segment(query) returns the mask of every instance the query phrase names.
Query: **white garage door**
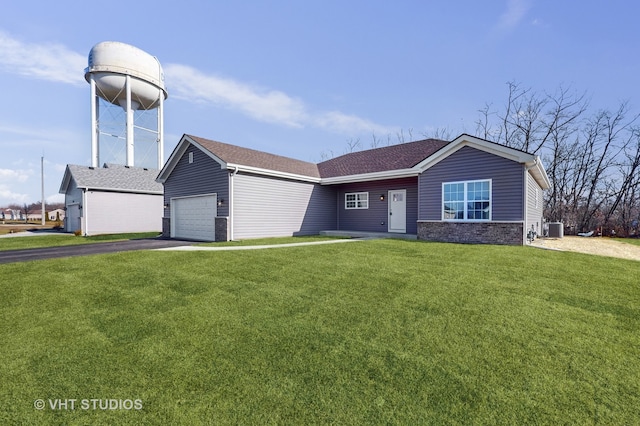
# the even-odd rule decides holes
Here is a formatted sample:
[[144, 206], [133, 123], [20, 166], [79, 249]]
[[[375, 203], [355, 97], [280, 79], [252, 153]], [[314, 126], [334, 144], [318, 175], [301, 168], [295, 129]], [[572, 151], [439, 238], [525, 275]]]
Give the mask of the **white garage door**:
[[214, 193], [213, 195], [208, 195], [180, 198], [175, 198], [171, 200], [171, 226], [172, 224], [171, 234], [172, 238], [200, 240], [205, 241], [215, 241], [215, 219], [217, 212], [217, 197]]

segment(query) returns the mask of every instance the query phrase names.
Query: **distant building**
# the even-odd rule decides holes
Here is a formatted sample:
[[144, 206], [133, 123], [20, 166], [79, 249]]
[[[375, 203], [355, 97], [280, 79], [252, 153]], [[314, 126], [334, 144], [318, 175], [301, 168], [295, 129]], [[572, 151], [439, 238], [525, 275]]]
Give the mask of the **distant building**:
[[9, 208], [2, 210], [2, 220], [24, 220], [24, 216], [22, 212], [23, 211], [12, 209], [7, 209]]
[[54, 221], [58, 219], [62, 221], [64, 221], [65, 217], [65, 210], [63, 209], [56, 209], [51, 211], [47, 212], [47, 215], [50, 221]]

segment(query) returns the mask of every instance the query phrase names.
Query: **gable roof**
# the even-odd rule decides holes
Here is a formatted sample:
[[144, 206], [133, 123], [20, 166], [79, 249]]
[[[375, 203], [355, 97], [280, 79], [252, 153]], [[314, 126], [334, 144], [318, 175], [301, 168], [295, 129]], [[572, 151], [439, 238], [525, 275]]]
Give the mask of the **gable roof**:
[[316, 164], [260, 151], [206, 139], [194, 136], [186, 135], [191, 139], [199, 144], [206, 149], [212, 154], [227, 164], [247, 166], [261, 169], [278, 171], [287, 173], [319, 178], [320, 175]]
[[405, 143], [350, 153], [319, 163], [318, 168], [322, 179], [326, 178], [382, 172], [394, 170], [410, 169], [448, 144], [449, 142], [436, 139], [427, 139], [419, 141]]
[[107, 163], [101, 168], [68, 164], [66, 168], [60, 188], [59, 193], [66, 193], [72, 179], [78, 188], [89, 190], [97, 190], [138, 193], [163, 194], [163, 185], [155, 181], [159, 170], [139, 167], [133, 167], [116, 164]]
[[157, 177], [157, 182], [164, 183], [180, 159], [191, 145], [196, 147], [220, 164], [222, 168], [285, 178], [316, 182], [320, 182], [320, 175], [316, 164], [252, 149], [246, 148], [185, 134], [181, 139]]
[[182, 156], [192, 144], [227, 169], [319, 183], [328, 185], [352, 182], [357, 182], [416, 176], [465, 146], [469, 146], [523, 164], [544, 190], [550, 187], [548, 177], [538, 156], [466, 134], [462, 134], [451, 142], [435, 139], [428, 139], [350, 153], [316, 164], [251, 149], [184, 134], [157, 178], [158, 182], [164, 183]]

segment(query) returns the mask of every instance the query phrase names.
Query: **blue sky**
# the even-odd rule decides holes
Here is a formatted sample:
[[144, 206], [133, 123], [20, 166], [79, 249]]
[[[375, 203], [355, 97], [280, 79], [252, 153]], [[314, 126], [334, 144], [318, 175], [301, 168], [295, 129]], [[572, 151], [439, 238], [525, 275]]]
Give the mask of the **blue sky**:
[[98, 3], [39, 0], [28, 2], [4, 2], [0, 17], [0, 206], [35, 202], [40, 199], [40, 156], [45, 156], [45, 195], [48, 201], [62, 201], [58, 190], [66, 164], [90, 165], [90, 94], [83, 73], [91, 47], [102, 41], [118, 41], [134, 45], [157, 57], [163, 66], [169, 97], [165, 103], [165, 158], [171, 153], [182, 134], [186, 133], [318, 163], [325, 154], [344, 154], [348, 141], [360, 140], [362, 149], [370, 147], [373, 134], [384, 141], [398, 142], [398, 133], [416, 140], [446, 127], [453, 136], [463, 132], [474, 133], [478, 112], [487, 102], [498, 108], [506, 103], [507, 81], [516, 81], [535, 90], [553, 92], [562, 84], [588, 94], [593, 108], [615, 109], [622, 100], [629, 100], [632, 111], [638, 111], [640, 66], [639, 35], [636, 22], [640, 6], [627, 0], [593, 1], [510, 0], [410, 1], [203, 1], [183, 0], [179, 2], [113, 1]]

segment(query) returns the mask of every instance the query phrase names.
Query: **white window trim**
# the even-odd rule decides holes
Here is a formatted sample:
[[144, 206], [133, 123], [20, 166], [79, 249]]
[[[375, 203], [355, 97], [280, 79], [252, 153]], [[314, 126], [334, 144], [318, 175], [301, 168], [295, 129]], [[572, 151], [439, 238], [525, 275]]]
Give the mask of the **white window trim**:
[[[493, 197], [492, 190], [492, 179], [479, 179], [475, 180], [443, 182], [442, 181], [441, 190], [441, 220], [449, 222], [490, 222], [492, 218]], [[467, 198], [467, 184], [472, 183], [477, 183], [480, 182], [489, 182], [489, 219], [467, 219], [468, 212], [467, 209], [469, 200]], [[464, 219], [449, 219], [445, 218], [444, 210], [445, 196], [445, 185], [449, 185], [452, 184], [464, 184]]]
[[194, 155], [192, 151], [188, 153], [188, 163], [191, 164], [193, 163], [194, 159]]
[[[344, 203], [345, 210], [368, 209], [369, 207], [369, 192], [350, 192], [345, 194], [345, 205]], [[347, 200], [349, 195], [355, 195], [355, 200]], [[349, 207], [347, 202], [355, 202], [355, 207]], [[366, 201], [366, 206], [358, 206], [359, 202], [364, 202], [362, 201]], [[363, 195], [367, 196], [362, 198], [359, 197]]]

